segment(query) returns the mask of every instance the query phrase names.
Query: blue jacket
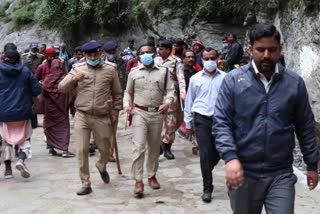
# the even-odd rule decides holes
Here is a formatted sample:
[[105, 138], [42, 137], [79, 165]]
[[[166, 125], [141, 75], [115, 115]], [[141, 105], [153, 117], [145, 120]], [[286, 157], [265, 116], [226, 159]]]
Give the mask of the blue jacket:
[[214, 117], [213, 134], [216, 135], [216, 146], [222, 158], [227, 162], [233, 159], [239, 159], [244, 169], [245, 175], [256, 177], [275, 176], [287, 172], [292, 172], [293, 154], [293, 150], [295, 146], [295, 132], [299, 141], [304, 160], [307, 165], [308, 170], [316, 170], [319, 155], [315, 135], [315, 125], [314, 116], [309, 104], [307, 91], [303, 79], [297, 74], [279, 65], [279, 74], [275, 76], [268, 93], [266, 93], [264, 86], [250, 63], [227, 74], [221, 86], [215, 108]]
[[4, 122], [19, 121], [31, 119], [32, 115], [32, 97], [38, 96], [41, 92], [41, 86], [38, 81], [34, 76], [30, 69], [22, 62], [19, 64], [12, 64], [5, 62], [0, 63], [0, 122]]

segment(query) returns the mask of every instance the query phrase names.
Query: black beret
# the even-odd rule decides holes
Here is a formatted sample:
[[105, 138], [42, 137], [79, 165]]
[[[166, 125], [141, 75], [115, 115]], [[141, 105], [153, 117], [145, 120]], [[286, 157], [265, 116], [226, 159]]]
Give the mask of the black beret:
[[172, 42], [169, 40], [161, 40], [159, 43], [159, 47], [162, 47], [171, 49], [172, 47]]
[[101, 44], [94, 40], [92, 40], [88, 42], [83, 45], [82, 44], [81, 50], [86, 53], [91, 53], [100, 51], [101, 47]]
[[115, 50], [118, 46], [116, 42], [114, 41], [107, 41], [104, 45], [103, 47], [104, 51], [110, 51]]

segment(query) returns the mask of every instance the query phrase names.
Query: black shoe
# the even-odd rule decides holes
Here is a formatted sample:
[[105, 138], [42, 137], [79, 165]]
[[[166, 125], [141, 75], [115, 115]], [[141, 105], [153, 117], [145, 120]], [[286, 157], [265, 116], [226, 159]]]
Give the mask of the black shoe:
[[92, 188], [90, 187], [82, 187], [77, 193], [77, 195], [81, 196], [82, 195], [86, 195], [91, 193], [92, 192]]
[[97, 168], [100, 174], [101, 178], [102, 179], [104, 183], [108, 184], [110, 182], [110, 178], [108, 172], [107, 171], [101, 172], [100, 171], [98, 168], [97, 166]]
[[175, 156], [172, 154], [171, 149], [171, 144], [164, 144], [166, 143], [163, 144], [164, 148], [164, 157], [166, 157], [168, 161], [169, 160], [175, 159]]
[[163, 150], [161, 144], [160, 147], [160, 151], [159, 155], [162, 155], [163, 154]]
[[52, 148], [50, 148], [48, 154], [52, 156], [56, 156], [59, 154]]
[[95, 146], [92, 144], [90, 144], [89, 151], [89, 155], [91, 156], [95, 155]]
[[202, 198], [203, 201], [207, 203], [210, 203], [212, 199], [212, 194], [208, 192], [204, 192], [206, 193], [203, 193]]

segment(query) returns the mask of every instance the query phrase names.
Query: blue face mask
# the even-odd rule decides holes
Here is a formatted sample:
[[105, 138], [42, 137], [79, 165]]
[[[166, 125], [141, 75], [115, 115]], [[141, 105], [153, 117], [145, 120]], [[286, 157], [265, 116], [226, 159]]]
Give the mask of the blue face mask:
[[108, 60], [110, 61], [114, 61], [114, 57], [115, 58], [114, 54], [106, 54]]
[[205, 70], [209, 72], [212, 72], [216, 70], [217, 68], [217, 64], [216, 60], [210, 60], [206, 61], [203, 61], [203, 65]]
[[151, 53], [146, 53], [142, 55], [140, 55], [140, 61], [145, 65], [151, 65], [153, 61], [153, 54]]
[[230, 45], [228, 43], [223, 43], [223, 48], [226, 48]]
[[100, 63], [100, 59], [94, 60], [87, 59], [86, 62], [88, 65], [95, 67], [96, 66]]

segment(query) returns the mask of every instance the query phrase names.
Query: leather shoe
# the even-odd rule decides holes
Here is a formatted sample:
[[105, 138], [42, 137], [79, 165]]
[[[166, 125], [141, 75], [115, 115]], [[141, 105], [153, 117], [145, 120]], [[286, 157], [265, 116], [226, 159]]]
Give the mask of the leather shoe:
[[172, 154], [171, 149], [171, 144], [169, 144], [163, 143], [164, 149], [164, 157], [166, 157], [168, 161], [169, 160], [175, 159], [175, 156]]
[[110, 182], [110, 178], [108, 172], [107, 171], [103, 172], [100, 172], [99, 170], [99, 172], [104, 183], [108, 184]]
[[140, 198], [144, 197], [143, 196], [144, 189], [144, 185], [142, 180], [140, 181], [136, 180], [134, 191], [134, 193], [135, 197]]
[[86, 195], [91, 193], [92, 192], [92, 188], [90, 187], [82, 187], [77, 193], [77, 195], [81, 196], [82, 195]]
[[208, 192], [204, 192], [206, 193], [203, 193], [202, 198], [203, 201], [209, 203], [211, 202], [212, 198], [212, 194]]
[[149, 177], [148, 182], [149, 186], [153, 189], [160, 189], [160, 185], [157, 180], [155, 176], [154, 176], [150, 178]]

